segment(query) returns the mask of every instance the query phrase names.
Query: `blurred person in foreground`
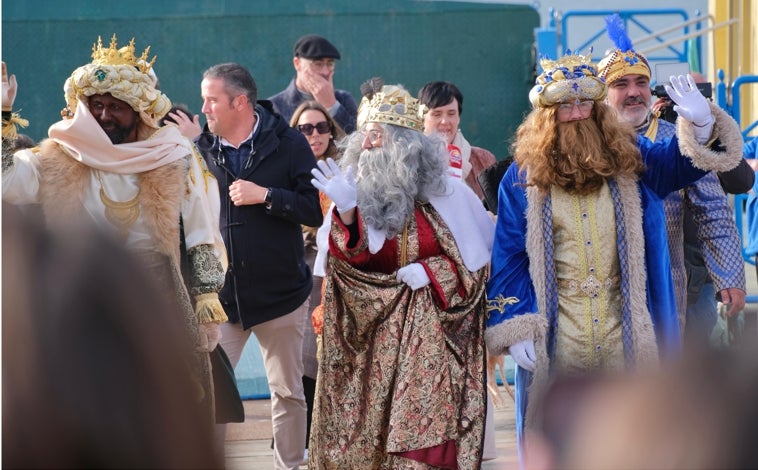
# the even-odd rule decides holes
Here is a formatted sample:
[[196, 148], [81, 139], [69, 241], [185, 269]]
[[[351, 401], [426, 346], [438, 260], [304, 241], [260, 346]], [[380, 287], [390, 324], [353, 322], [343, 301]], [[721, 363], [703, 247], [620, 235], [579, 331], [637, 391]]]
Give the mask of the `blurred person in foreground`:
[[166, 294], [136, 257], [121, 244], [88, 221], [47, 230], [42, 219], [22, 215], [18, 207], [3, 202], [2, 291], [2, 384], [3, 468], [223, 468], [223, 463], [213, 449], [213, 428], [195, 394], [197, 386], [189, 369], [195, 338], [189, 334], [177, 299]]
[[[580, 374], [596, 370], [625, 370], [653, 366], [680, 350], [680, 336], [668, 254], [662, 200], [668, 193], [686, 186], [713, 169], [728, 170], [740, 163], [742, 147], [733, 145], [740, 132], [734, 120], [716, 106], [710, 106], [687, 76], [672, 77], [669, 93], [678, 104], [680, 118], [678, 136], [657, 145], [636, 134], [629, 124], [621, 123], [604, 101], [607, 89], [590, 57], [569, 53], [555, 61], [542, 59], [542, 71], [530, 93], [533, 109], [518, 129], [513, 146], [514, 161], [500, 183], [496, 235], [492, 259], [492, 273], [488, 286], [489, 311], [486, 339], [491, 354], [510, 353], [516, 364], [516, 406], [519, 453], [523, 448], [524, 431], [538, 423], [542, 410], [541, 400], [550, 378], [559, 374]], [[693, 124], [709, 121], [710, 125], [698, 132]]]
[[758, 440], [758, 368], [756, 344], [752, 343], [738, 348], [714, 351], [693, 347], [680, 360], [661, 370], [634, 375], [603, 379], [594, 387], [576, 411], [575, 426], [565, 429], [565, 450], [553, 468], [579, 468], [587, 470], [647, 469], [669, 470], [758, 469], [758, 452], [754, 443]]
[[[384, 84], [380, 78], [364, 83], [358, 121], [361, 130], [348, 136], [339, 165], [331, 159], [319, 162], [312, 183], [335, 203], [318, 233], [319, 252], [315, 270], [325, 272], [323, 340], [310, 449], [310, 468], [443, 468], [478, 469], [481, 463], [486, 403], [485, 362], [483, 335], [486, 302], [485, 289], [494, 226], [477, 195], [459, 179], [447, 176], [449, 157], [442, 139], [423, 135], [423, 106], [402, 87]], [[328, 267], [318, 265], [328, 250]]]
[[[732, 210], [720, 182], [720, 177], [730, 181], [743, 179], [740, 174], [745, 171], [752, 177], [751, 168], [741, 164], [731, 171], [719, 174], [712, 172], [680, 190], [671, 192], [663, 201], [670, 259], [680, 325], [686, 346], [695, 343], [707, 344], [717, 320], [717, 299], [728, 306], [727, 317], [737, 315], [745, 306], [745, 278], [740, 241]], [[651, 69], [646, 57], [634, 49], [625, 31], [622, 19], [617, 15], [610, 15], [605, 19], [608, 35], [617, 46], [598, 63], [598, 75], [605, 79], [608, 89], [606, 103], [617, 112], [619, 119], [632, 125], [638, 134], [659, 143], [676, 135], [676, 124], [662, 119], [651, 108], [652, 97], [650, 87]], [[688, 305], [688, 290], [696, 293], [693, 297], [705, 296], [702, 302]], [[751, 177], [737, 192], [745, 192], [753, 186]]]
[[[191, 392], [212, 418], [213, 400], [208, 353], [214, 350], [220, 337], [219, 323], [227, 319], [218, 298], [226, 266], [226, 255], [217, 224], [219, 205], [218, 189], [206, 166], [189, 141], [173, 126], [159, 128], [157, 121], [172, 107], [169, 99], [155, 88], [156, 78], [149, 72], [156, 58], [148, 59], [148, 47], [140, 57], [135, 55], [134, 40], [119, 49], [115, 35], [107, 48], [100, 39], [92, 48], [92, 62], [75, 69], [63, 86], [67, 106], [62, 113], [64, 118], [50, 127], [47, 138], [34, 148], [11, 153], [7, 146], [12, 144], [19, 116], [11, 111], [18, 87], [14, 76], [8, 76], [3, 62], [2, 89], [3, 121], [2, 200], [15, 204], [40, 203], [48, 227], [52, 230], [78, 224], [92, 222], [121, 241], [143, 264], [164, 289], [164, 295], [175, 297], [181, 308], [185, 327], [198, 344], [192, 361], [197, 387]], [[190, 269], [187, 279], [182, 277], [180, 245], [185, 242]]]

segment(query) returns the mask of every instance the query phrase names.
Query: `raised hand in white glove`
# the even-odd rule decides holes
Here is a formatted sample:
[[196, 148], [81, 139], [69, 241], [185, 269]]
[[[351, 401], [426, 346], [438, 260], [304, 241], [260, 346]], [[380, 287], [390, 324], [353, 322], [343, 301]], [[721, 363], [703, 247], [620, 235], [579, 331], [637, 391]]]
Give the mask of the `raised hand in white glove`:
[[357, 207], [357, 193], [355, 180], [352, 171], [352, 167], [348, 167], [344, 175], [338, 165], [332, 158], [328, 158], [326, 161], [320, 160], [317, 163], [318, 168], [311, 169], [311, 172], [314, 177], [311, 182], [314, 186], [328, 196], [334, 203], [337, 209], [341, 213]]
[[509, 347], [509, 352], [515, 363], [519, 366], [531, 372], [534, 371], [536, 363], [536, 355], [533, 340], [525, 340], [514, 344]]
[[11, 111], [17, 92], [17, 83], [15, 75], [8, 76], [6, 63], [2, 61], [2, 111]]
[[197, 349], [202, 352], [211, 352], [216, 348], [222, 336], [219, 323], [213, 322], [209, 323], [204, 323], [199, 325], [199, 344]]
[[673, 109], [678, 115], [693, 123], [695, 137], [699, 144], [707, 143], [711, 136], [714, 120], [707, 100], [698, 89], [695, 81], [691, 74], [670, 77], [670, 84], [664, 86], [670, 98], [674, 101], [675, 105]]
[[419, 263], [412, 263], [404, 267], [398, 269], [396, 279], [405, 283], [414, 291], [429, 284], [430, 283], [430, 279], [427, 274], [425, 268]]

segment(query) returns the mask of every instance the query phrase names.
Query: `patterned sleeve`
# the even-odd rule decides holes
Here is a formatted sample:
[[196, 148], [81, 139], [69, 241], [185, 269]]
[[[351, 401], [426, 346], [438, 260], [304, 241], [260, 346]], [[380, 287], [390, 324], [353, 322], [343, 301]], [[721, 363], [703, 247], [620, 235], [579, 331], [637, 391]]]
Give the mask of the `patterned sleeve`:
[[711, 172], [688, 188], [685, 193], [685, 202], [692, 213], [697, 229], [697, 235], [699, 240], [706, 266], [716, 288], [717, 292], [727, 288], [737, 288], [745, 290], [745, 275], [741, 253], [741, 243], [734, 219], [733, 214], [715, 173]]
[[182, 216], [187, 253], [189, 260], [189, 275], [186, 281], [190, 292], [196, 299], [196, 309], [200, 323], [225, 321], [226, 317], [218, 301], [217, 293], [223, 287], [227, 265], [226, 252], [219, 229], [220, 202], [217, 183], [193, 145], [193, 153], [190, 157], [190, 168], [188, 174], [187, 191], [182, 207]]

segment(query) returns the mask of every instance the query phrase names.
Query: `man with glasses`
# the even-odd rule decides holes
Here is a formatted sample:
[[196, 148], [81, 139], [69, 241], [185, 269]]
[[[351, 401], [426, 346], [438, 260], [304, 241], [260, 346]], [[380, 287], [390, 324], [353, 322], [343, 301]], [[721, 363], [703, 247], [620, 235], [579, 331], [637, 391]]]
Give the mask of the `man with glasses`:
[[349, 134], [355, 130], [357, 107], [355, 101], [349, 92], [334, 88], [333, 80], [336, 62], [341, 56], [336, 47], [323, 37], [311, 34], [302, 37], [295, 43], [293, 62], [296, 74], [287, 87], [277, 94], [269, 98], [277, 112], [286, 120], [290, 120], [296, 108], [303, 102], [309, 100], [316, 100], [327, 109], [331, 115], [344, 131]]
[[[668, 90], [680, 113], [679, 131], [671, 140], [655, 144], [637, 135], [631, 127], [619, 121], [612, 109], [603, 102], [608, 88], [590, 57], [570, 53], [555, 61], [541, 60], [542, 71], [529, 95], [533, 108], [517, 130], [513, 148], [514, 161], [500, 182], [497, 225], [488, 288], [489, 312], [485, 337], [490, 354], [510, 353], [515, 363], [516, 425], [520, 456], [530, 436], [539, 435], [539, 425], [544, 411], [544, 394], [555, 377], [642, 369], [678, 352], [681, 343], [669, 260], [662, 198], [702, 177], [709, 169], [728, 170], [738, 165], [742, 157], [739, 127], [723, 110], [707, 102], [694, 85], [690, 76], [673, 77]], [[694, 130], [695, 124], [708, 122], [701, 130]]]
[[[317, 190], [310, 184], [311, 172], [317, 162], [304, 136], [272, 110], [268, 101], [257, 101], [257, 85], [248, 70], [235, 62], [214, 65], [204, 72], [201, 84], [202, 110], [208, 122], [195, 143], [217, 180], [221, 196], [220, 226], [230, 262], [224, 286], [219, 296], [229, 318], [221, 327], [223, 335], [222, 344], [233, 366], [237, 365], [250, 334], [255, 334], [260, 346], [271, 394], [275, 469], [296, 469], [303, 460], [306, 430], [306, 406], [302, 380], [303, 373], [302, 348], [312, 286], [312, 273], [305, 260], [302, 225], [319, 226], [323, 219]], [[221, 424], [219, 438], [224, 434]]]
[[[442, 138], [423, 135], [423, 105], [400, 86], [384, 86], [381, 80], [372, 80], [373, 86], [364, 90], [358, 120], [361, 130], [347, 137], [339, 165], [332, 160], [319, 161], [312, 183], [335, 202], [318, 234], [319, 253], [313, 271], [325, 276], [324, 313], [321, 356], [309, 456], [309, 468], [441, 468], [480, 469], [486, 404], [484, 350], [485, 290], [494, 226], [477, 195], [459, 179], [448, 176], [448, 154]], [[321, 261], [328, 252], [328, 271]]]

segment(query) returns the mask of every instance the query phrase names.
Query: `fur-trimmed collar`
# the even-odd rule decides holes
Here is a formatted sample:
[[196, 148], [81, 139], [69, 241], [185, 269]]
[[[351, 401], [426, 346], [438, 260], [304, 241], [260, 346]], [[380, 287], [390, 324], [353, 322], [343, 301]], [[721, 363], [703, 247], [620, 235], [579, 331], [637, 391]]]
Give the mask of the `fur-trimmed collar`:
[[711, 138], [719, 140], [723, 149], [715, 150], [711, 147], [699, 144], [695, 138], [693, 124], [683, 118], [677, 119], [677, 134], [681, 153], [690, 157], [694, 166], [702, 170], [724, 172], [735, 168], [743, 158], [743, 138], [738, 124], [729, 114], [714, 103], [708, 102], [715, 120]]
[[[184, 158], [152, 170], [137, 174], [140, 186], [139, 207], [159, 252], [168, 255], [178, 266], [179, 254], [179, 226], [181, 203], [186, 193], [186, 177], [188, 169], [188, 160]], [[46, 139], [40, 144], [40, 162], [42, 179], [40, 199], [47, 223], [53, 227], [57, 225], [76, 223], [88, 217], [83, 208], [84, 190], [88, 182], [91, 169], [68, 155], [54, 140]]]

